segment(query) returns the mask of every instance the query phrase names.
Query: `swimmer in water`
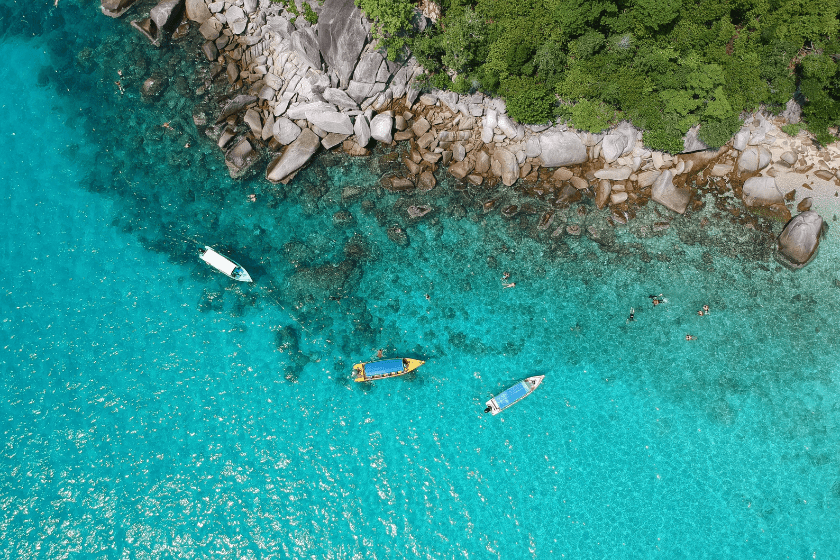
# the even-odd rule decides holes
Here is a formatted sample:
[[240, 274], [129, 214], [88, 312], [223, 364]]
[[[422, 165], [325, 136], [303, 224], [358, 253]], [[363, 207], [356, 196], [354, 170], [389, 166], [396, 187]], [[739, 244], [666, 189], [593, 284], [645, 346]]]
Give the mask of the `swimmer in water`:
[[628, 323], [635, 320], [634, 317], [634, 308], [631, 307], [631, 309], [629, 317], [628, 317], [626, 322]]

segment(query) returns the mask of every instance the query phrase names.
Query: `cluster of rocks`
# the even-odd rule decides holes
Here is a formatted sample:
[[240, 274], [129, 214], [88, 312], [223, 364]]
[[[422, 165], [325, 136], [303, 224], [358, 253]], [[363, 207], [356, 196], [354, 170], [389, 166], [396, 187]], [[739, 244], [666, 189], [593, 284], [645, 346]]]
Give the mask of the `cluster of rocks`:
[[[653, 201], [680, 215], [690, 209], [697, 184], [712, 183], [735, 192], [749, 209], [786, 222], [792, 219], [786, 203], [793, 202], [790, 190], [775, 181], [780, 172], [812, 173], [839, 186], [837, 157], [784, 134], [773, 120], [760, 113], [751, 116], [729, 144], [717, 151], [703, 150], [694, 129], [685, 139], [686, 153], [675, 155], [649, 150], [643, 145], [641, 132], [626, 122], [600, 135], [572, 130], [562, 123], [533, 126], [516, 123], [507, 114], [504, 101], [479, 94], [465, 95], [444, 91], [421, 93], [412, 80], [423, 71], [413, 58], [402, 64], [387, 60], [371, 41], [370, 26], [352, 0], [327, 0], [309, 5], [320, 18], [315, 26], [271, 0], [163, 0], [151, 10], [148, 18], [131, 22], [157, 45], [166, 40], [166, 34], [177, 33], [183, 16], [196, 23], [205, 41], [202, 47], [213, 76], [224, 75], [235, 92], [207, 131], [224, 151], [232, 178], [250, 173], [264, 152], [271, 155], [265, 178], [274, 183], [288, 183], [318, 150], [342, 149], [353, 155], [366, 155], [373, 141], [389, 145], [404, 141], [408, 148], [402, 160], [406, 173], [382, 177], [382, 187], [395, 192], [432, 190], [436, 185], [435, 172], [442, 165], [457, 179], [473, 185], [500, 183], [509, 187], [520, 181], [556, 208], [590, 195], [599, 209], [608, 208], [612, 223], [627, 223], [637, 206]], [[790, 266], [804, 265], [814, 256], [821, 227], [814, 228], [814, 219], [807, 215], [792, 226], [798, 231], [790, 251], [780, 238], [780, 250]], [[102, 10], [113, 16], [130, 5], [132, 0], [102, 0]], [[796, 120], [795, 102], [786, 111], [788, 122]], [[493, 209], [498, 201], [492, 198], [483, 204], [485, 212]], [[411, 206], [412, 218], [424, 215], [424, 208]], [[504, 216], [514, 215], [517, 207], [500, 208]], [[814, 233], [812, 242], [802, 240], [805, 231]], [[803, 261], [803, 247], [813, 248]], [[199, 115], [196, 125], [209, 124]], [[805, 200], [798, 210], [810, 209]]]

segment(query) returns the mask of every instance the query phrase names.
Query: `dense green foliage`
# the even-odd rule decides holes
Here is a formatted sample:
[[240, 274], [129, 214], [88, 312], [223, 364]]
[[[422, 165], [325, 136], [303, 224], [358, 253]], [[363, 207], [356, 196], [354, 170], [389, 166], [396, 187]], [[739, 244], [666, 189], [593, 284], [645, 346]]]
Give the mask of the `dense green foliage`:
[[372, 32], [374, 39], [378, 39], [387, 50], [389, 58], [393, 60], [400, 56], [407, 43], [407, 34], [411, 27], [414, 5], [410, 0], [355, 0], [356, 5], [360, 7], [365, 14], [373, 23]]
[[810, 132], [823, 144], [834, 140], [829, 129], [840, 125], [840, 19], [840, 0], [442, 0], [443, 15], [437, 25], [422, 34], [411, 34], [411, 4], [406, 0], [357, 0], [357, 4], [377, 23], [378, 36], [385, 39], [391, 58], [412, 52], [428, 72], [428, 84], [462, 92], [479, 90], [505, 97], [511, 116], [522, 122], [537, 123], [561, 115], [577, 128], [598, 132], [626, 118], [645, 131], [644, 140], [651, 147], [674, 152], [682, 150], [681, 137], [692, 127], [701, 123], [700, 138], [711, 146], [723, 145], [740, 126], [739, 116], [762, 106], [777, 112], [794, 96], [803, 106], [803, 117]]

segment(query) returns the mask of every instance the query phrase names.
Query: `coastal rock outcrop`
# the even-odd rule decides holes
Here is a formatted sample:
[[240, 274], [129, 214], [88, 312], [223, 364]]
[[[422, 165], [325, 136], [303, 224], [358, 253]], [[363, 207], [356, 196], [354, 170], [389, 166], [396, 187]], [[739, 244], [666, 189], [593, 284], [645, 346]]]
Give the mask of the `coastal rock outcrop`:
[[390, 144], [393, 140], [392, 130], [393, 126], [393, 117], [388, 114], [382, 113], [374, 116], [370, 123], [370, 134], [373, 139], [386, 144]]
[[185, 6], [185, 0], [162, 0], [150, 10], [148, 18], [141, 20], [135, 20], [131, 22], [132, 26], [139, 30], [142, 34], [146, 36], [154, 46], [160, 46], [177, 26], [179, 24], [184, 12]]
[[137, 0], [101, 0], [101, 10], [104, 14], [114, 18], [120, 18]]
[[212, 17], [212, 13], [207, 6], [206, 2], [203, 0], [186, 0], [185, 7], [187, 18], [201, 25], [211, 17]]
[[558, 167], [583, 163], [588, 159], [586, 148], [578, 135], [572, 132], [564, 131], [558, 132], [545, 133], [540, 136], [540, 145], [541, 153], [540, 158], [544, 167]]
[[493, 165], [498, 164], [501, 178], [504, 185], [511, 186], [519, 179], [519, 166], [515, 155], [505, 148], [497, 148], [492, 155]]
[[306, 63], [311, 67], [317, 70], [321, 70], [321, 55], [315, 30], [311, 27], [297, 30], [291, 34], [291, 44], [297, 55]]
[[784, 198], [782, 194], [778, 189], [775, 178], [769, 177], [758, 176], [747, 179], [744, 183], [742, 190], [742, 199], [746, 206], [750, 207], [765, 206], [769, 206], [773, 204], [784, 204]]
[[308, 162], [317, 151], [320, 145], [320, 138], [313, 132], [309, 129], [304, 129], [295, 141], [287, 147], [283, 154], [275, 157], [269, 165], [266, 172], [266, 179], [273, 183], [286, 182], [291, 179], [296, 172]]
[[777, 259], [785, 265], [793, 269], [803, 268], [814, 258], [818, 249], [823, 227], [823, 219], [814, 211], [805, 211], [790, 220], [778, 238], [778, 251], [776, 255]]
[[279, 117], [275, 119], [272, 129], [272, 134], [275, 140], [280, 144], [285, 146], [290, 144], [297, 139], [301, 132], [301, 128], [289, 119], [285, 117]]
[[737, 165], [740, 173], [748, 173], [757, 171], [763, 169], [770, 164], [772, 157], [771, 152], [763, 146], [749, 146], [743, 151], [738, 159]]
[[339, 79], [339, 87], [346, 88], [349, 84], [350, 78], [353, 73], [367, 38], [367, 30], [363, 24], [362, 13], [352, 0], [326, 0], [321, 9], [318, 22], [318, 44], [321, 55], [331, 70], [335, 71]]
[[655, 180], [651, 188], [651, 199], [671, 210], [680, 214], [684, 214], [691, 198], [691, 189], [684, 187], [676, 187], [673, 182], [673, 173], [669, 170], [665, 170]]

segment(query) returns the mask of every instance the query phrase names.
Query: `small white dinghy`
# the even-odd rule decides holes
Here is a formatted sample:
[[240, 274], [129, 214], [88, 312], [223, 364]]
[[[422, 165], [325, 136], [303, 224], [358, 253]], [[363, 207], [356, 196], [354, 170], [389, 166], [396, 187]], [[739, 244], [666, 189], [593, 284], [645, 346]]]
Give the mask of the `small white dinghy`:
[[245, 282], [251, 282], [253, 281], [249, 274], [241, 265], [217, 252], [207, 245], [200, 252], [200, 258], [207, 264], [234, 280]]
[[493, 416], [499, 413], [527, 396], [537, 388], [541, 383], [545, 376], [541, 375], [527, 378], [487, 401], [486, 406], [485, 413], [490, 412]]

